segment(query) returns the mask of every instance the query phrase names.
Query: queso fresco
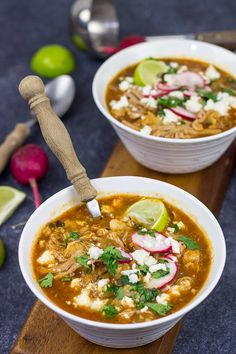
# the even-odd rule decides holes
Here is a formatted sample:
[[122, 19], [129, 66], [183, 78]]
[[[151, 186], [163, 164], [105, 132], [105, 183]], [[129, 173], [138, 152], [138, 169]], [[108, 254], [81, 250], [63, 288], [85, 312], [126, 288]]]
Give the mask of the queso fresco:
[[208, 276], [212, 257], [209, 240], [201, 228], [186, 214], [163, 200], [135, 195], [122, 194], [99, 199], [102, 213], [101, 218], [92, 218], [89, 214], [85, 205], [79, 205], [67, 211], [59, 217], [44, 226], [40, 231], [33, 246], [32, 255], [32, 265], [34, 273], [39, 285], [50, 300], [63, 309], [75, 315], [96, 321], [126, 324], [154, 320], [177, 311], [191, 301], [201, 289]]

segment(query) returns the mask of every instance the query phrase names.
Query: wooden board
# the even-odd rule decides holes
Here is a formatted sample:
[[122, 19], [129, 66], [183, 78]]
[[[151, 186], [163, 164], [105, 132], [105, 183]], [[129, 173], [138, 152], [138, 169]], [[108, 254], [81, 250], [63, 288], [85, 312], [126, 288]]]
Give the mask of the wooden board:
[[[57, 315], [47, 308], [41, 302], [36, 301], [20, 334], [12, 351], [12, 354], [57, 354], [61, 353], [66, 354], [108, 354], [112, 353], [117, 354], [122, 354], [126, 353], [133, 354], [167, 354], [171, 353], [176, 339], [181, 327], [181, 321], [165, 335], [158, 340], [148, 345], [142, 347], [131, 349], [114, 349], [101, 347], [91, 343], [82, 338], [66, 325]], [[232, 145], [220, 160], [210, 167], [202, 171], [190, 174], [180, 175], [173, 175], [158, 173], [143, 167], [134, 160], [120, 142], [119, 142], [112, 154], [101, 176], [112, 176], [131, 175], [148, 177], [168, 182], [180, 187], [196, 196], [202, 201], [217, 215], [220, 209], [234, 168], [236, 157], [236, 144]]]

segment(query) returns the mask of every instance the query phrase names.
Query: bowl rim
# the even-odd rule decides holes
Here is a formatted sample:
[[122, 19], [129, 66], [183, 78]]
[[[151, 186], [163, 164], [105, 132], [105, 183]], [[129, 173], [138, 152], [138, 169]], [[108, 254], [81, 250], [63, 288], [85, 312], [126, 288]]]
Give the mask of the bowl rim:
[[[35, 214], [41, 213], [53, 199], [60, 199], [60, 195], [63, 195], [66, 191], [73, 190], [72, 186], [67, 187], [54, 194], [41, 204], [39, 208], [35, 210], [28, 220], [22, 232], [20, 239], [18, 250], [18, 255], [21, 272], [26, 283], [35, 296], [50, 309], [52, 310], [62, 317], [75, 322], [93, 327], [115, 330], [122, 330], [144, 328], [148, 328], [168, 322], [176, 321], [198, 305], [208, 297], [217, 284], [222, 274], [226, 259], [226, 248], [224, 236], [220, 226], [217, 220], [211, 211], [198, 199], [189, 193], [180, 188], [165, 182], [144, 177], [130, 176], [116, 176], [114, 177], [105, 177], [93, 179], [91, 183], [99, 183], [99, 180], [108, 180], [114, 179], [122, 181], [124, 180], [132, 182], [135, 179], [141, 181], [154, 181], [169, 188], [176, 190], [192, 200], [196, 204], [202, 208], [206, 214], [211, 220], [218, 230], [219, 237], [221, 241], [221, 247], [222, 259], [221, 264], [218, 265], [217, 271], [214, 275], [212, 280], [205, 289], [203, 284], [203, 289], [198, 298], [193, 298], [193, 300], [185, 306], [172, 314], [165, 316], [165, 317], [150, 321], [131, 324], [118, 324], [95, 321], [83, 318], [72, 314], [61, 308], [55, 304], [40, 290], [36, 284], [36, 281], [32, 281], [27, 269], [25, 260], [23, 256], [24, 243], [26, 242], [27, 229], [28, 225]], [[212, 244], [213, 252], [214, 248]]]
[[[140, 48], [140, 50], [145, 50], [145, 47], [149, 47], [153, 45], [153, 44], [166, 42], [168, 46], [178, 45], [180, 43], [186, 43], [186, 45], [191, 45], [196, 44], [205, 46], [208, 50], [212, 48], [221, 51], [224, 55], [233, 56], [236, 64], [236, 55], [229, 50], [219, 46], [202, 41], [197, 40], [183, 39], [158, 39], [158, 40], [136, 44], [124, 49], [108, 58], [98, 69], [95, 74], [92, 84], [92, 90], [93, 98], [97, 107], [104, 116], [114, 125], [121, 129], [138, 137], [151, 141], [165, 142], [175, 144], [180, 144], [178, 143], [187, 144], [191, 143], [194, 144], [217, 140], [223, 138], [236, 132], [236, 126], [221, 133], [210, 136], [203, 137], [197, 138], [188, 138], [184, 139], [176, 138], [167, 138], [150, 135], [145, 135], [121, 123], [111, 115], [107, 108], [105, 109], [101, 103], [97, 91], [98, 83], [100, 72], [110, 63], [115, 59], [121, 57], [125, 55], [132, 55], [132, 51], [137, 48]], [[198, 59], [197, 55], [194, 55], [194, 58]], [[193, 58], [190, 55], [189, 58]], [[113, 77], [116, 75], [114, 73]]]

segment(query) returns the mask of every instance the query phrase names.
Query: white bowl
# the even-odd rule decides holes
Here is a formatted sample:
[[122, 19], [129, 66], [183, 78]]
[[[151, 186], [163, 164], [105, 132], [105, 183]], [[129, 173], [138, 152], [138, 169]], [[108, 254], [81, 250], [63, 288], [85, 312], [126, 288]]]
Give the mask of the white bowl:
[[31, 260], [31, 256], [32, 244], [36, 234], [42, 225], [48, 222], [72, 206], [78, 204], [78, 200], [77, 195], [73, 187], [66, 188], [54, 195], [42, 204], [32, 215], [25, 226], [21, 236], [19, 247], [19, 260], [22, 273], [26, 282], [36, 297], [48, 307], [62, 317], [66, 323], [83, 337], [94, 343], [108, 347], [119, 348], [129, 348], [144, 345], [153, 341], [160, 337], [173, 327], [184, 315], [199, 304], [206, 298], [216, 285], [219, 280], [224, 267], [226, 254], [224, 237], [221, 229], [217, 221], [211, 212], [198, 200], [188, 193], [174, 186], [160, 181], [139, 177], [111, 177], [96, 179], [92, 181], [100, 196], [110, 194], [128, 193], [161, 197], [180, 208], [189, 215], [205, 230], [212, 244], [213, 256], [212, 264], [208, 278], [202, 289], [194, 299], [186, 306], [175, 313], [162, 318], [148, 322], [133, 324], [116, 324], [97, 322], [78, 317], [65, 311], [52, 302], [42, 291], [32, 273]]
[[105, 98], [106, 89], [109, 82], [119, 71], [148, 57], [152, 57], [193, 58], [214, 64], [236, 77], [236, 55], [229, 51], [220, 47], [203, 42], [191, 40], [178, 40], [166, 39], [135, 45], [123, 50], [114, 55], [103, 63], [96, 73], [93, 83], [93, 96], [96, 104], [100, 111], [110, 122], [127, 149], [135, 159], [143, 165], [147, 167], [158, 171], [170, 173], [184, 173], [198, 171], [214, 163], [226, 150], [236, 137], [236, 127], [222, 133], [212, 136], [193, 139], [174, 139], [151, 136], [145, 136], [141, 133], [130, 128], [121, 123], [112, 116], [109, 112], [106, 105]]

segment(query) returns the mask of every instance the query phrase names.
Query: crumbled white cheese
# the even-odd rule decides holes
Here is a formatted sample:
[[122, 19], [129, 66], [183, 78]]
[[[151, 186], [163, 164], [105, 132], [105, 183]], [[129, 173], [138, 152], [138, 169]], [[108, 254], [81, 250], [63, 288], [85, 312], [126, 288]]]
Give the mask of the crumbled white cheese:
[[101, 289], [107, 285], [110, 281], [107, 277], [106, 279], [103, 279], [99, 280], [97, 284], [99, 289]]
[[110, 102], [110, 106], [115, 110], [120, 110], [118, 109], [124, 108], [129, 106], [129, 104], [128, 100], [126, 96], [121, 96], [119, 100], [117, 101], [113, 100]]
[[79, 278], [75, 278], [71, 281], [70, 286], [71, 288], [75, 289], [79, 289], [81, 286], [80, 279]]
[[145, 97], [143, 98], [142, 98], [140, 102], [148, 106], [148, 107], [155, 108], [157, 107], [157, 100], [152, 97]]
[[129, 278], [129, 283], [134, 284], [138, 282], [139, 280], [139, 278], [137, 274], [131, 274], [127, 277]]
[[105, 304], [106, 304], [107, 300], [95, 299], [97, 300], [91, 301], [90, 308], [91, 310], [95, 311], [99, 312], [97, 311], [101, 311]]
[[225, 115], [227, 114], [229, 109], [231, 108], [235, 108], [236, 106], [236, 98], [235, 96], [231, 96], [227, 93], [223, 92], [219, 92], [217, 95], [217, 102], [215, 102], [211, 99], [207, 100], [204, 110], [208, 111], [211, 110], [217, 111], [220, 115]]
[[181, 221], [180, 221], [176, 223], [179, 228], [180, 229], [184, 229], [185, 227], [184, 223]]
[[156, 302], [161, 304], [166, 305], [169, 300], [169, 298], [168, 294], [164, 293], [161, 294], [156, 297]]
[[87, 293], [86, 291], [82, 291], [81, 294], [78, 295], [73, 298], [73, 303], [76, 308], [78, 306], [83, 307], [90, 307], [91, 303], [91, 299]]
[[202, 108], [203, 107], [199, 100], [200, 97], [198, 96], [191, 96], [191, 98], [187, 100], [184, 104], [186, 109], [191, 112], [194, 113], [198, 113]]
[[140, 265], [144, 265], [144, 263], [146, 259], [150, 254], [150, 253], [142, 249], [138, 250], [137, 250], [132, 253], [132, 256], [135, 261]]
[[152, 89], [151, 86], [147, 85], [147, 86], [142, 87], [142, 91], [143, 95], [150, 95]]
[[151, 278], [151, 274], [149, 273], [147, 273], [143, 278], [144, 283], [148, 283], [149, 282]]
[[171, 61], [170, 66], [175, 69], [178, 68], [179, 64], [176, 62], [172, 62]]
[[168, 94], [169, 98], [170, 97], [176, 98], [182, 100], [184, 99], [184, 95], [182, 91], [175, 90], [177, 91], [173, 91]]
[[43, 252], [41, 256], [37, 259], [37, 262], [42, 265], [48, 265], [54, 263], [55, 263], [55, 258], [52, 252], [47, 250]]
[[164, 117], [162, 119], [163, 123], [166, 124], [172, 123], [174, 122], [178, 122], [180, 119], [181, 118], [170, 110], [168, 109], [164, 109]]
[[98, 247], [94, 246], [93, 246], [89, 248], [88, 253], [90, 258], [96, 260], [101, 257], [102, 254], [104, 253], [103, 250]]
[[179, 242], [175, 240], [175, 239], [170, 236], [168, 238], [169, 242], [170, 241], [172, 248], [173, 253], [177, 253], [178, 254], [180, 253], [180, 249]]
[[215, 80], [220, 78], [221, 75], [220, 74], [215, 68], [213, 65], [209, 65], [205, 72], [205, 76], [211, 81]]
[[175, 228], [169, 227], [167, 229], [168, 232], [173, 233], [175, 232]]
[[173, 81], [175, 74], [165, 74], [163, 78], [165, 82], [167, 82], [169, 84], [173, 84]]
[[184, 66], [180, 66], [179, 70], [178, 68], [178, 73], [181, 73], [187, 71], [188, 69], [186, 65], [182, 65]]
[[150, 126], [146, 125], [140, 130], [140, 134], [141, 133], [144, 135], [150, 135], [152, 131], [152, 128]]
[[153, 273], [159, 270], [164, 270], [165, 272], [167, 268], [166, 264], [162, 263], [158, 263], [158, 264], [153, 265], [149, 267], [149, 272], [152, 273]]
[[150, 267], [156, 264], [157, 262], [157, 261], [153, 256], [150, 256], [146, 257], [146, 258], [144, 262], [144, 264], [148, 266], [149, 267]]
[[130, 85], [128, 81], [124, 80], [123, 82], [122, 80], [119, 84], [119, 88], [121, 91], [125, 91], [129, 89]]
[[126, 79], [125, 80], [130, 83], [133, 83], [134, 81], [133, 77], [128, 76], [124, 78]]
[[127, 296], [124, 296], [122, 300], [121, 301], [121, 305], [125, 307], [129, 307], [133, 308], [135, 306], [134, 303], [133, 299]]
[[146, 306], [145, 306], [139, 311], [143, 313], [144, 312], [148, 311], [148, 307]]
[[132, 274], [134, 274], [140, 271], [137, 269], [127, 269], [129, 270], [125, 270], [121, 271], [122, 276], [123, 275], [127, 275], [128, 276]]

